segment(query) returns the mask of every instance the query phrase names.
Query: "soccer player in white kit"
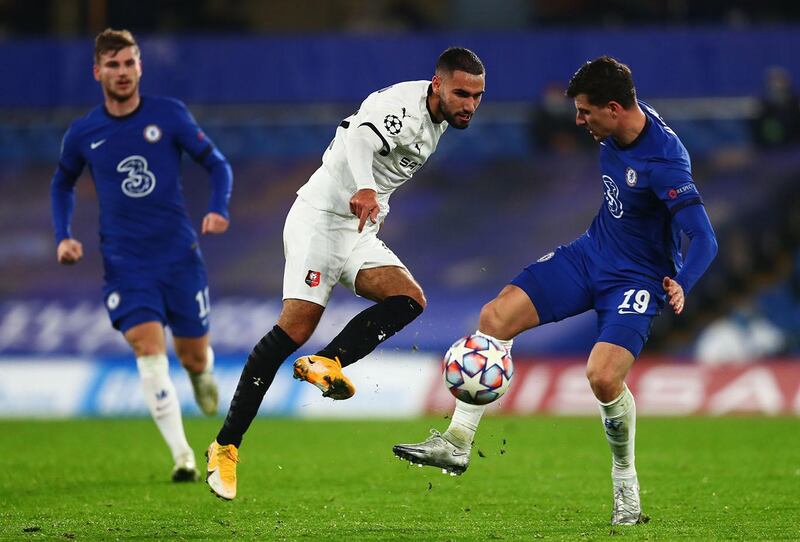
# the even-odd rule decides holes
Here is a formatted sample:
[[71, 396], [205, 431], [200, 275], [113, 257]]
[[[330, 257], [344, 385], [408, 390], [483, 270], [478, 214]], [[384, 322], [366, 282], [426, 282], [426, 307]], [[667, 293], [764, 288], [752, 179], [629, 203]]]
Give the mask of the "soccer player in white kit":
[[439, 56], [432, 81], [401, 82], [368, 95], [357, 112], [341, 122], [319, 168], [300, 190], [286, 220], [284, 232], [285, 269], [283, 287], [283, 308], [276, 325], [257, 344], [248, 357], [223, 426], [208, 450], [207, 481], [215, 495], [227, 500], [236, 497], [236, 466], [241, 442], [282, 362], [310, 338], [319, 322], [334, 286], [338, 283], [376, 303], [355, 316], [329, 344], [314, 355], [300, 357], [294, 364], [294, 377], [316, 385], [326, 397], [338, 400], [350, 398], [356, 389], [341, 370], [365, 356], [421, 314], [427, 301], [421, 288], [396, 255], [376, 235], [388, 212], [390, 195], [405, 182], [431, 157], [447, 127], [466, 129], [484, 94], [486, 72], [480, 59], [469, 49], [450, 47]]

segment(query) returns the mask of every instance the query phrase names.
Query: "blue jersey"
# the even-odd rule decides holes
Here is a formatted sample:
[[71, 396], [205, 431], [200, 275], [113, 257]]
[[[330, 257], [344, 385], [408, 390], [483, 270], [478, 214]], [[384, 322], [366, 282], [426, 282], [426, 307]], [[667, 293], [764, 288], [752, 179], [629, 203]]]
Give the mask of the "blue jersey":
[[229, 164], [199, 127], [183, 103], [175, 99], [143, 96], [138, 109], [123, 117], [112, 117], [102, 104], [72, 124], [63, 139], [61, 155], [51, 190], [56, 241], [70, 237], [70, 221], [74, 198], [74, 186], [85, 165], [90, 170], [99, 200], [101, 249], [107, 271], [119, 268], [135, 269], [184, 260], [197, 249], [197, 237], [186, 211], [181, 185], [181, 156], [184, 151], [208, 170], [211, 175], [212, 186], [209, 210], [228, 217], [227, 205], [231, 190], [232, 176]]
[[703, 203], [693, 181], [689, 155], [678, 137], [665, 123], [652, 107], [640, 100], [639, 104], [646, 116], [646, 125], [638, 137], [630, 145], [622, 146], [610, 137], [601, 142], [600, 165], [605, 201], [587, 232], [599, 265], [626, 275], [637, 275], [660, 281], [663, 277], [676, 275], [682, 265], [680, 246], [680, 230], [672, 216], [684, 207]]

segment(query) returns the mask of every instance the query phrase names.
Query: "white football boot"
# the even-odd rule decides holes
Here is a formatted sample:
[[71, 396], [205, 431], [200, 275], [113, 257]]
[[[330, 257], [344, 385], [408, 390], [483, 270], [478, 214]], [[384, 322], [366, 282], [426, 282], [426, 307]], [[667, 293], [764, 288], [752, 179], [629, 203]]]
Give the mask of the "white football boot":
[[393, 446], [393, 453], [399, 458], [420, 466], [426, 465], [441, 468], [443, 473], [454, 476], [463, 474], [468, 467], [471, 447], [461, 448], [457, 447], [436, 430], [431, 430], [431, 436], [423, 442], [415, 444], [400, 444]]
[[611, 522], [612, 525], [633, 525], [649, 522], [649, 517], [641, 513], [641, 509], [639, 493], [639, 486], [637, 477], [629, 479], [613, 479], [613, 508]]

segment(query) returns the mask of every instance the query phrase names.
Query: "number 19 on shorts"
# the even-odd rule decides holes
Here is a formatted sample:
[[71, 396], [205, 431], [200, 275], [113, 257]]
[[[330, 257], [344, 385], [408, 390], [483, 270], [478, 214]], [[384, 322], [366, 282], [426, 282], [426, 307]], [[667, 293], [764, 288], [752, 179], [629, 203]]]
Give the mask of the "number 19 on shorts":
[[650, 292], [647, 290], [640, 290], [630, 289], [625, 292], [622, 303], [618, 307], [618, 314], [644, 314], [648, 307], [650, 300]]

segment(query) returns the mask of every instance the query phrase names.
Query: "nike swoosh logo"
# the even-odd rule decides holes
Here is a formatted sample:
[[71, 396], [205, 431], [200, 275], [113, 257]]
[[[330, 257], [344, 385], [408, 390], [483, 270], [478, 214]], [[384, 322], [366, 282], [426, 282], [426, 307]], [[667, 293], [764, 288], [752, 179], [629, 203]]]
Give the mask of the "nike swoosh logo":
[[90, 148], [93, 150], [105, 143], [106, 139], [103, 139], [96, 142], [91, 142], [90, 144]]
[[454, 457], [459, 457], [468, 455], [465, 453], [467, 452], [453, 451], [452, 453], [453, 458]]
[[620, 310], [619, 309], [618, 314], [643, 314], [636, 311], [624, 310]]

